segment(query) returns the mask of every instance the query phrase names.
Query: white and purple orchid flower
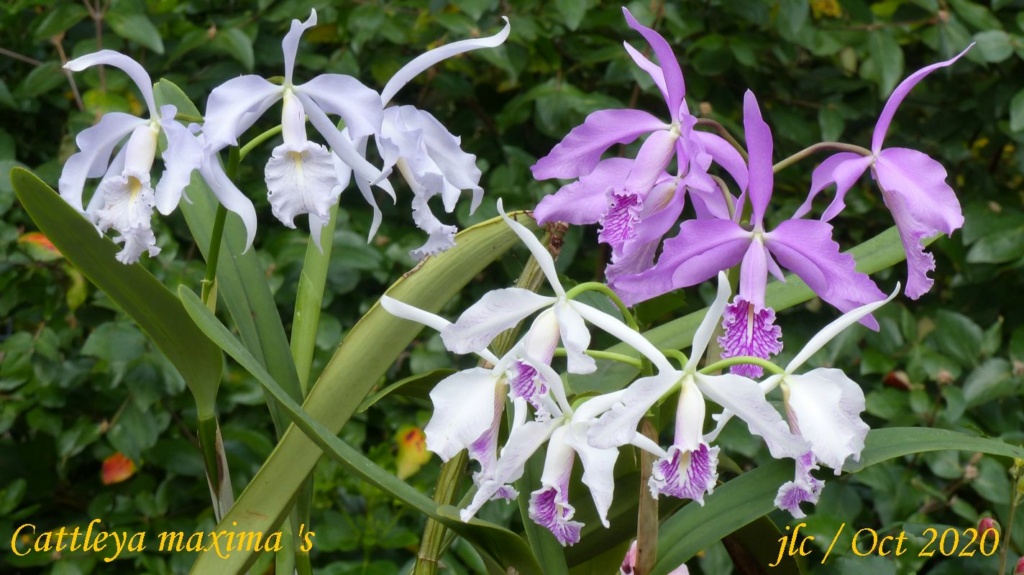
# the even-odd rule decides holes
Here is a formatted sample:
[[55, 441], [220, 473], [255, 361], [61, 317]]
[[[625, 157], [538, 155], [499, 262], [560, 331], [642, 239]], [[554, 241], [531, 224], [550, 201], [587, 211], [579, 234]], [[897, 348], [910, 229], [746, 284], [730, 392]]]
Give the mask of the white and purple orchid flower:
[[[207, 153], [214, 153], [230, 145], [237, 145], [239, 136], [255, 123], [274, 103], [283, 99], [282, 122], [283, 143], [274, 149], [265, 171], [269, 199], [275, 216], [288, 227], [294, 227], [294, 216], [309, 213], [309, 225], [314, 240], [319, 247], [320, 231], [330, 217], [329, 210], [336, 203], [351, 170], [359, 177], [377, 185], [393, 196], [393, 192], [383, 173], [368, 162], [348, 138], [344, 137], [327, 114], [340, 116], [352, 137], [359, 138], [379, 133], [383, 114], [379, 95], [352, 77], [338, 74], [322, 74], [303, 84], [293, 84], [293, 71], [300, 38], [303, 32], [317, 24], [315, 9], [304, 23], [294, 19], [282, 43], [285, 69], [283, 82], [279, 85], [255, 75], [247, 75], [232, 79], [214, 89], [209, 96], [203, 129]], [[306, 117], [331, 147], [331, 153], [325, 147], [307, 140], [305, 126]], [[336, 170], [332, 153], [345, 165]]]
[[[732, 219], [696, 219], [682, 222], [678, 236], [665, 241], [664, 249], [655, 266], [641, 273], [619, 279], [614, 286], [626, 303], [636, 303], [679, 288], [697, 285], [725, 269], [741, 264], [739, 293], [724, 315], [725, 334], [720, 340], [724, 358], [743, 355], [767, 358], [781, 351], [781, 329], [774, 324], [775, 312], [765, 305], [765, 291], [768, 273], [785, 282], [780, 266], [793, 271], [822, 299], [844, 312], [865, 303], [884, 299], [885, 295], [867, 275], [856, 271], [854, 257], [840, 252], [838, 244], [832, 239], [832, 226], [822, 221], [791, 219], [782, 222], [769, 232], [765, 228], [765, 213], [773, 192], [772, 136], [752, 92], [747, 91], [744, 100], [744, 124], [749, 156], [749, 185], [741, 200], [751, 202], [751, 225], [747, 227]], [[733, 372], [758, 378], [763, 370], [754, 364], [733, 367]], [[876, 330], [877, 323], [869, 315], [862, 322]]]
[[[717, 478], [717, 456], [720, 448], [711, 446], [703, 431], [707, 398], [722, 406], [729, 413], [737, 415], [746, 422], [751, 433], [763, 437], [773, 457], [797, 457], [810, 449], [805, 440], [793, 434], [779, 413], [765, 398], [763, 389], [754, 380], [734, 374], [712, 376], [699, 373], [697, 367], [727, 304], [731, 289], [725, 273], [719, 272], [717, 296], [694, 335], [691, 354], [682, 370], [673, 369], [667, 359], [643, 337], [636, 333], [623, 340], [649, 358], [658, 371], [655, 375], [639, 379], [626, 388], [621, 400], [591, 426], [588, 440], [594, 447], [609, 448], [631, 444], [658, 455], [649, 483], [652, 496], [662, 494], [694, 500], [702, 504], [704, 495], [713, 492]], [[667, 451], [636, 431], [641, 419], [657, 402], [677, 389], [680, 393], [676, 416], [674, 441]]]
[[[624, 14], [629, 26], [641, 34], [653, 49], [660, 66], [653, 63], [626, 42], [625, 48], [636, 64], [650, 75], [666, 102], [670, 117], [667, 123], [645, 111], [626, 109], [595, 111], [531, 168], [536, 179], [579, 179], [542, 200], [534, 211], [539, 223], [562, 221], [575, 224], [601, 223], [599, 240], [612, 246], [612, 262], [606, 273], [613, 288], [618, 277], [638, 273], [652, 266], [656, 248], [682, 212], [688, 190], [698, 217], [730, 218], [730, 203], [707, 172], [712, 162], [717, 162], [731, 174], [742, 190], [747, 184], [746, 166], [738, 152], [718, 135], [693, 130], [697, 120], [688, 110], [685, 100], [685, 85], [681, 69], [667, 41], [655, 31], [642, 25], [624, 8]], [[606, 150], [615, 144], [627, 144], [645, 135], [646, 139], [635, 160], [618, 158], [600, 159]], [[665, 172], [674, 158], [676, 162], [675, 175]]]
[[[428, 201], [439, 194], [446, 213], [452, 213], [464, 189], [472, 193], [470, 212], [474, 212], [482, 199], [483, 190], [479, 185], [481, 173], [476, 164], [476, 156], [462, 151], [460, 138], [453, 135], [430, 113], [410, 105], [388, 106], [392, 99], [414, 77], [443, 60], [468, 51], [499, 46], [506, 40], [511, 30], [506, 17], [506, 26], [494, 36], [457, 41], [431, 50], [415, 58], [400, 69], [386, 84], [380, 95], [380, 104], [383, 108], [382, 125], [375, 138], [383, 161], [383, 172], [389, 174], [396, 167], [411, 188], [414, 224], [428, 234], [427, 242], [410, 253], [418, 259], [443, 251], [454, 245], [455, 226], [444, 224], [431, 212]], [[370, 232], [371, 237], [375, 234], [382, 217], [370, 190], [371, 181], [357, 176], [356, 184], [374, 211]], [[355, 139], [358, 150], [366, 150], [366, 136]], [[345, 136], [356, 136], [346, 129]]]
[[931, 289], [933, 281], [927, 274], [935, 268], [934, 257], [925, 251], [922, 241], [940, 233], [950, 235], [963, 225], [964, 220], [956, 194], [946, 182], [946, 170], [936, 161], [922, 152], [905, 148], [883, 148], [884, 140], [897, 109], [904, 99], [917, 84], [933, 71], [953, 64], [971, 48], [973, 43], [953, 58], [927, 66], [913, 73], [899, 84], [888, 99], [873, 132], [871, 155], [865, 156], [849, 152], [841, 152], [826, 159], [812, 174], [812, 184], [808, 198], [798, 210], [795, 217], [809, 213], [813, 197], [834, 182], [837, 193], [821, 219], [828, 222], [845, 207], [844, 197], [869, 167], [882, 193], [883, 199], [893, 216], [906, 253], [908, 265], [907, 296], [915, 300]]
[[[223, 205], [241, 217], [249, 233], [250, 241], [255, 232], [256, 214], [251, 202], [228, 182], [219, 163], [212, 163], [201, 154], [201, 146], [189, 129], [176, 121], [176, 108], [172, 105], [156, 106], [151, 79], [142, 66], [127, 56], [112, 50], [103, 50], [71, 60], [65, 66], [66, 70], [79, 71], [98, 65], [109, 65], [124, 71], [137, 86], [149, 111], [149, 120], [118, 112], [106, 113], [96, 125], [81, 132], [76, 139], [80, 151], [71, 156], [65, 164], [58, 185], [61, 197], [92, 221], [102, 233], [112, 228], [121, 235], [114, 240], [124, 246], [116, 256], [123, 264], [135, 263], [145, 251], [151, 256], [159, 254], [151, 224], [153, 207], [166, 215], [176, 208], [193, 170], [199, 169]], [[153, 190], [151, 172], [161, 131], [167, 136], [167, 146], [162, 155], [166, 169]], [[87, 205], [83, 209], [83, 191], [87, 178], [102, 178]], [[115, 148], [126, 139], [125, 143], [111, 160]]]
[[[765, 395], [777, 387], [781, 388], [786, 415], [791, 432], [804, 440], [808, 448], [806, 452], [789, 455], [796, 460], [795, 479], [781, 486], [775, 502], [777, 507], [788, 511], [796, 518], [805, 516], [799, 506], [803, 502], [816, 503], [824, 482], [813, 477], [810, 472], [821, 464], [833, 469], [838, 476], [846, 460], [858, 461], [869, 427], [860, 417], [865, 408], [865, 396], [860, 386], [845, 375], [841, 370], [830, 368], [817, 368], [802, 374], [796, 373], [810, 358], [839, 334], [892, 300], [901, 291], [898, 283], [895, 290], [885, 299], [861, 306], [846, 313], [826, 326], [808, 341], [781, 373], [772, 375], [759, 384]], [[727, 407], [717, 418], [716, 428], [705, 437], [712, 442], [724, 426], [735, 414]]]

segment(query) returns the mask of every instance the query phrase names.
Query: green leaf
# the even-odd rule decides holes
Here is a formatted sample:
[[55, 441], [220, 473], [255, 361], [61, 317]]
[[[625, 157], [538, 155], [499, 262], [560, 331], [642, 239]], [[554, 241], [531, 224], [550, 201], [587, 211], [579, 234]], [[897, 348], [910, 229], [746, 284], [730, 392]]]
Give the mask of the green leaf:
[[163, 54], [164, 46], [159, 32], [146, 15], [140, 13], [128, 14], [112, 10], [107, 13], [105, 20], [116, 34], [122, 38], [136, 42], [152, 50], [158, 54]]
[[[714, 493], [706, 498], [704, 507], [692, 502], [662, 524], [659, 536], [659, 557], [652, 575], [665, 575], [703, 549], [773, 510], [777, 490], [784, 483], [792, 479], [794, 462], [785, 460], [771, 462], [717, 487]], [[980, 452], [1013, 458], [1024, 457], [1024, 450], [997, 440], [972, 436], [947, 430], [926, 428], [887, 428], [869, 431], [859, 462], [848, 463], [844, 471], [854, 473], [872, 465], [895, 458], [916, 453], [952, 450]]]
[[963, 392], [968, 408], [976, 406], [996, 399], [1013, 395], [1018, 391], [1018, 383], [1012, 376], [1010, 362], [1002, 358], [990, 358], [976, 368], [966, 377], [963, 387]]
[[[286, 333], [267, 281], [267, 276], [254, 248], [242, 253], [245, 241], [245, 229], [240, 219], [229, 213], [226, 221], [217, 273], [217, 287], [219, 296], [225, 303], [244, 344], [262, 363], [279, 383], [298, 401], [302, 396]], [[209, 250], [217, 204], [212, 192], [198, 174], [193, 174], [192, 181], [186, 192], [191, 202], [182, 201], [179, 206], [201, 252], [206, 257]], [[158, 105], [174, 104], [180, 113], [200, 116], [198, 110], [177, 86], [166, 80], [160, 80], [153, 91]]]
[[879, 87], [880, 96], [884, 98], [888, 96], [896, 86], [903, 74], [904, 60], [902, 49], [895, 39], [891, 30], [885, 29], [871, 31], [869, 39], [868, 51], [872, 59], [875, 73], [872, 77]]
[[58, 63], [54, 61], [48, 61], [36, 66], [18, 85], [15, 90], [15, 96], [19, 98], [33, 98], [56, 88], [67, 81], [65, 74]]
[[589, 7], [589, 0], [555, 0], [555, 8], [561, 17], [563, 22], [570, 31], [575, 31], [581, 23]]
[[[1002, 263], [1014, 261], [1024, 255], [1024, 224], [1009, 229], [985, 235], [972, 244], [966, 256], [967, 261], [971, 263]], [[1024, 131], [1024, 98], [1020, 98], [1020, 103], [1022, 116], [1020, 129]], [[1011, 130], [1013, 122], [1013, 112], [1011, 108]], [[1016, 105], [1017, 96], [1011, 106]], [[1017, 95], [1024, 94], [1024, 90]]]
[[[179, 286], [179, 293], [187, 312], [203, 331], [254, 377], [274, 398], [297, 427], [325, 453], [331, 456], [349, 472], [386, 493], [445, 525], [474, 544], [478, 550], [489, 555], [505, 567], [512, 567], [525, 574], [542, 572], [525, 544], [517, 535], [499, 526], [475, 519], [466, 524], [458, 516], [458, 511], [451, 508], [438, 508], [430, 498], [381, 468], [356, 449], [337, 437], [337, 433], [330, 430], [313, 418], [278, 385], [260, 363], [228, 330], [209, 310], [199, 297], [185, 286]], [[276, 490], [265, 499], [262, 504], [287, 507], [293, 495], [289, 492]], [[200, 566], [206, 557], [215, 561], [225, 561], [215, 554], [205, 553], [194, 566], [192, 572], [204, 572]], [[222, 562], [218, 568], [219, 572], [233, 570]], [[301, 482], [306, 474], [292, 470]], [[237, 553], [244, 560], [245, 554]]]
[[842, 134], [845, 126], [845, 121], [841, 114], [834, 105], [824, 105], [819, 109], [818, 116], [819, 125], [822, 137], [822, 141], [838, 141]]
[[[310, 391], [303, 405], [305, 411], [328, 430], [337, 434], [378, 380], [418, 333], [423, 326], [393, 317], [376, 304], [351, 330]], [[427, 259], [423, 264], [394, 284], [386, 293], [391, 297], [431, 312], [436, 312], [483, 269], [519, 240], [498, 217], [465, 230], [456, 236], [457, 245], [442, 254]], [[321, 455], [321, 449], [299, 430], [292, 427], [284, 434], [273, 455], [269, 458], [218, 528], [269, 532], [282, 521], [288, 509], [288, 502]], [[256, 557], [236, 553], [226, 560], [208, 554], [199, 557], [193, 568], [194, 573], [238, 571]], [[534, 225], [532, 221], [519, 214], [524, 224]]]
[[976, 49], [982, 59], [987, 62], [992, 63], [1002, 62], [1012, 56], [1014, 47], [1010, 36], [1005, 32], [1001, 30], [987, 30], [974, 35], [974, 41], [977, 44]]
[[200, 415], [212, 415], [223, 366], [222, 352], [187, 317], [179, 299], [139, 264], [122, 265], [114, 257], [119, 248], [110, 240], [97, 235], [95, 227], [78, 213], [48, 186], [31, 173], [16, 167], [11, 173], [15, 193], [34, 222], [70, 262], [135, 320], [151, 340], [166, 356], [182, 376], [195, 398]]
[[426, 399], [433, 388], [443, 379], [455, 373], [454, 369], [445, 368], [441, 369], [435, 369], [425, 373], [415, 374], [394, 383], [363, 400], [357, 411], [361, 413], [388, 395], [398, 392], [404, 396]]
[[939, 350], [963, 366], [969, 366], [976, 365], [981, 349], [983, 334], [983, 330], [969, 318], [961, 314], [944, 310], [940, 310], [936, 315], [936, 329], [931, 335]]
[[251, 71], [254, 67], [255, 60], [252, 39], [247, 36], [244, 32], [236, 28], [220, 29], [212, 41], [212, 46], [223, 51], [238, 61], [247, 70]]
[[980, 3], [967, 0], [949, 0], [949, 3], [958, 16], [965, 22], [978, 29], [985, 30], [1002, 30], [1002, 23], [985, 6]]
[[37, 44], [63, 33], [88, 16], [88, 11], [83, 5], [74, 3], [61, 3], [46, 13], [35, 28], [33, 39]]

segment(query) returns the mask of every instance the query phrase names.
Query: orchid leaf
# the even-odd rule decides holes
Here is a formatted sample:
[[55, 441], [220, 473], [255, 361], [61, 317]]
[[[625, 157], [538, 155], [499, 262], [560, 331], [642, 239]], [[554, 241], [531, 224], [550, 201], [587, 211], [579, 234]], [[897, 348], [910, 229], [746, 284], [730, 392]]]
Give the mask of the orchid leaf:
[[213, 417], [216, 397], [223, 369], [223, 358], [219, 349], [187, 317], [178, 298], [140, 264], [123, 265], [114, 258], [119, 249], [110, 239], [100, 236], [94, 226], [66, 202], [51, 188], [30, 172], [21, 168], [13, 168], [11, 178], [15, 193], [30, 216], [42, 232], [76, 268], [131, 316], [180, 373], [195, 398], [200, 419]]
[[[383, 469], [310, 416], [277, 383], [260, 363], [207, 308], [198, 296], [184, 286], [179, 286], [179, 294], [187, 312], [205, 334], [213, 340], [229, 355], [258, 380], [273, 397], [295, 425], [325, 453], [332, 457], [352, 474], [430, 517], [441, 522], [470, 541], [482, 553], [488, 554], [497, 562], [525, 574], [541, 572], [524, 541], [512, 532], [498, 526], [478, 520], [463, 524], [457, 514], [443, 513], [431, 499]], [[291, 497], [280, 491], [277, 498], [286, 502]]]
[[[299, 400], [302, 396], [286, 333], [267, 281], [267, 275], [254, 248], [242, 253], [245, 246], [244, 226], [234, 214], [227, 214], [217, 273], [217, 288], [219, 296], [224, 302], [244, 344], [293, 398]], [[189, 201], [182, 201], [179, 206], [203, 256], [208, 257], [217, 204], [212, 192], [199, 175], [194, 173], [186, 192]], [[159, 105], [174, 104], [179, 113], [199, 117], [199, 112], [185, 94], [174, 84], [166, 80], [161, 80], [155, 84], [154, 95]]]
[[[302, 407], [311, 418], [319, 422], [330, 432], [337, 433], [355, 412], [368, 393], [421, 329], [421, 325], [394, 317], [375, 304], [348, 334], [309, 393]], [[442, 254], [429, 258], [389, 288], [386, 295], [435, 313], [489, 264], [519, 241], [514, 232], [498, 217], [465, 230], [456, 236], [457, 245]], [[271, 532], [285, 518], [292, 497], [321, 456], [321, 449], [299, 429], [293, 427], [287, 430], [275, 450], [217, 529]], [[223, 560], [214, 554], [200, 555], [192, 569], [192, 573], [221, 572], [238, 572], [255, 560], [255, 554], [242, 552]], [[534, 226], [533, 221], [519, 214], [519, 219], [528, 226]]]
[[[706, 547], [772, 511], [778, 488], [793, 477], [793, 462], [780, 459], [750, 471], [716, 488], [713, 494], [707, 497], [703, 507], [691, 502], [662, 524], [659, 536], [659, 557], [653, 575], [665, 575]], [[854, 472], [875, 464], [906, 455], [932, 451], [961, 450], [1017, 458], [1024, 457], [1024, 449], [993, 439], [982, 438], [948, 430], [929, 428], [886, 428], [869, 431], [859, 462], [846, 465], [845, 471]]]

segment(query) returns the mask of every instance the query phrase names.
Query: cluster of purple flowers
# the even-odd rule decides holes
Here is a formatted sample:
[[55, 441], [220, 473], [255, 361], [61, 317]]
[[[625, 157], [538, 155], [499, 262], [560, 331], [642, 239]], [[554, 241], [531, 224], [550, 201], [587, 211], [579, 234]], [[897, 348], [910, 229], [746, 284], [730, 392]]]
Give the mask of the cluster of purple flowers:
[[[592, 114], [531, 168], [536, 179], [576, 179], [539, 203], [534, 213], [539, 223], [563, 221], [575, 224], [600, 224], [599, 240], [611, 246], [612, 257], [606, 273], [609, 284], [627, 304], [634, 304], [680, 288], [696, 285], [740, 264], [739, 291], [724, 314], [723, 356], [770, 357], [783, 349], [774, 311], [765, 305], [765, 287], [769, 273], [784, 282], [783, 268], [803, 279], [819, 297], [843, 312], [885, 297], [869, 277], [856, 271], [853, 257], [840, 252], [829, 223], [842, 209], [844, 195], [870, 167], [894, 219], [906, 251], [909, 268], [906, 294], [917, 299], [931, 287], [932, 256], [923, 250], [923, 241], [939, 233], [950, 234], [964, 223], [960, 206], [940, 164], [922, 152], [901, 148], [882, 149], [884, 137], [898, 106], [914, 86], [935, 69], [952, 64], [964, 54], [919, 70], [903, 81], [891, 95], [876, 126], [870, 152], [841, 152], [827, 159], [813, 174], [810, 194], [797, 213], [768, 231], [764, 219], [773, 191], [772, 135], [752, 92], [746, 91], [743, 108], [747, 158], [717, 134], [695, 130], [698, 121], [686, 108], [683, 73], [669, 45], [657, 32], [640, 24], [624, 9], [627, 23], [645, 38], [659, 61], [656, 65], [626, 43], [628, 54], [652, 79], [668, 103], [669, 122], [640, 110], [603, 110]], [[804, 219], [815, 196], [834, 182], [837, 188], [835, 198], [820, 220]], [[632, 142], [647, 135], [635, 158], [601, 158], [611, 146]], [[739, 191], [738, 199], [707, 173], [713, 163], [730, 175]], [[677, 236], [662, 241], [680, 219], [688, 196], [695, 216], [679, 223]], [[744, 364], [733, 369], [739, 373], [760, 377], [762, 368]], [[862, 322], [877, 330], [877, 324], [869, 315]]]

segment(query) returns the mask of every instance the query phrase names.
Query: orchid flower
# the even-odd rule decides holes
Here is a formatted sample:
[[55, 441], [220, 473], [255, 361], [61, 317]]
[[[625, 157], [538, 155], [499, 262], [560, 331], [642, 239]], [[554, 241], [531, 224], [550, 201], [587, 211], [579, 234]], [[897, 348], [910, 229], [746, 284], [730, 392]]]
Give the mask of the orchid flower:
[[794, 217], [800, 217], [809, 211], [813, 198], [830, 184], [836, 183], [836, 196], [821, 218], [825, 221], [832, 220], [845, 206], [844, 197], [868, 167], [882, 192], [883, 200], [893, 215], [907, 257], [908, 271], [906, 294], [914, 300], [930, 290], [933, 280], [926, 275], [935, 268], [934, 257], [925, 251], [922, 241], [941, 232], [948, 236], [963, 225], [964, 219], [955, 193], [946, 182], [947, 173], [940, 163], [922, 152], [905, 148], [883, 148], [885, 137], [898, 107], [913, 88], [934, 70], [952, 65], [971, 48], [973, 43], [953, 58], [927, 66], [913, 73], [899, 84], [888, 99], [873, 132], [871, 155], [865, 156], [849, 152], [838, 153], [825, 160], [812, 174], [812, 185], [808, 197]]
[[[867, 302], [883, 299], [884, 295], [867, 275], [856, 271], [853, 256], [839, 252], [839, 246], [832, 238], [832, 227], [824, 222], [792, 219], [782, 222], [770, 232], [765, 230], [764, 217], [773, 191], [772, 136], [752, 92], [747, 91], [744, 100], [744, 123], [749, 155], [749, 184], [744, 200], [749, 199], [752, 205], [751, 224], [749, 228], [733, 220], [712, 219], [683, 221], [678, 236], [668, 240], [656, 265], [648, 271], [616, 280], [615, 288], [627, 303], [636, 303], [679, 288], [695, 285], [712, 277], [721, 270], [741, 263], [741, 275], [738, 295], [726, 310], [724, 322], [725, 334], [718, 342], [724, 347], [723, 358], [744, 355], [767, 358], [782, 351], [780, 327], [774, 325], [775, 311], [765, 305], [765, 288], [769, 272], [781, 281], [785, 281], [779, 264], [797, 274], [824, 300], [844, 312]], [[762, 375], [761, 367], [752, 365], [734, 366], [734, 373], [755, 377]], [[877, 323], [869, 316], [862, 321], [877, 330]]]
[[[536, 179], [561, 178], [580, 178], [540, 201], [535, 211], [538, 222], [564, 221], [576, 224], [602, 223], [599, 240], [612, 246], [612, 265], [605, 271], [612, 285], [619, 276], [642, 272], [653, 265], [653, 256], [663, 236], [675, 222], [684, 208], [686, 191], [690, 191], [698, 217], [730, 218], [729, 204], [707, 172], [713, 159], [722, 165], [744, 189], [747, 182], [746, 167], [737, 151], [717, 135], [695, 131], [696, 118], [688, 112], [681, 69], [668, 43], [655, 31], [639, 24], [627, 10], [623, 9], [627, 22], [647, 40], [662, 66], [657, 66], [627, 43], [625, 48], [637, 65], [650, 75], [662, 94], [669, 109], [670, 123], [665, 123], [649, 113], [635, 110], [603, 110], [592, 114], [531, 168]], [[628, 143], [648, 134], [635, 160], [612, 158], [601, 160], [602, 155], [611, 145]], [[673, 158], [677, 159], [676, 176], [664, 172]]]
[[[428, 203], [433, 196], [440, 195], [446, 212], [452, 212], [464, 188], [472, 192], [470, 212], [474, 212], [482, 200], [483, 189], [479, 185], [481, 173], [476, 164], [476, 156], [462, 151], [460, 138], [453, 135], [431, 114], [410, 105], [388, 106], [392, 98], [413, 78], [430, 67], [446, 59], [471, 50], [496, 47], [504, 43], [511, 31], [506, 17], [506, 26], [498, 33], [489, 37], [454, 42], [429, 51], [415, 58], [399, 70], [386, 84], [380, 95], [380, 104], [383, 108], [382, 125], [376, 137], [385, 173], [390, 173], [396, 166], [414, 194], [412, 203], [414, 223], [429, 235], [424, 245], [412, 251], [411, 255], [418, 259], [444, 251], [454, 245], [455, 226], [445, 225], [430, 211]], [[371, 181], [358, 177], [355, 182], [374, 211], [369, 236], [374, 236], [383, 216], [369, 189]], [[360, 150], [365, 150], [366, 141], [365, 137], [355, 143]]]
[[319, 247], [320, 231], [330, 216], [329, 211], [342, 191], [331, 151], [306, 139], [305, 117], [323, 137], [337, 156], [361, 178], [379, 186], [393, 196], [394, 192], [381, 171], [371, 165], [347, 138], [343, 136], [327, 114], [340, 115], [352, 137], [361, 138], [378, 132], [383, 121], [379, 95], [350, 76], [335, 74], [323, 74], [303, 84], [293, 84], [293, 72], [299, 41], [303, 32], [316, 24], [317, 16], [314, 9], [305, 23], [294, 19], [282, 43], [285, 69], [283, 83], [278, 85], [256, 75], [247, 75], [232, 79], [214, 89], [210, 95], [203, 129], [209, 153], [216, 152], [229, 145], [237, 145], [237, 138], [256, 122], [271, 105], [283, 99], [282, 122], [283, 143], [274, 149], [265, 171], [268, 194], [274, 215], [287, 227], [294, 227], [294, 216], [309, 213], [311, 234]]
[[[760, 384], [763, 392], [767, 393], [780, 386], [791, 431], [805, 440], [809, 446], [808, 451], [796, 457], [796, 478], [780, 487], [776, 501], [777, 508], [789, 510], [795, 518], [804, 517], [798, 505], [803, 502], [816, 503], [824, 482], [813, 477], [810, 473], [819, 463], [827, 466], [839, 474], [845, 461], [859, 459], [869, 427], [860, 417], [865, 408], [865, 397], [861, 388], [840, 370], [829, 368], [817, 368], [801, 375], [795, 372], [810, 358], [840, 333], [890, 301], [900, 292], [900, 285], [885, 299], [867, 304], [848, 312], [832, 322], [811, 338], [801, 351], [791, 360], [782, 373], [770, 376]], [[733, 414], [727, 409], [718, 418], [716, 429], [708, 437], [715, 438]]]
[[[61, 196], [72, 206], [96, 224], [101, 233], [112, 228], [121, 235], [114, 240], [124, 246], [116, 256], [124, 265], [136, 262], [144, 251], [153, 257], [159, 253], [151, 225], [151, 218], [154, 207], [166, 216], [177, 206], [192, 171], [202, 166], [202, 156], [197, 152], [195, 136], [184, 126], [175, 121], [176, 109], [173, 105], [156, 106], [151, 79], [142, 66], [127, 56], [112, 50], [103, 50], [73, 60], [64, 65], [67, 70], [80, 71], [95, 65], [110, 65], [124, 71], [140, 90], [149, 112], [149, 120], [117, 112], [105, 114], [96, 125], [81, 132], [76, 139], [80, 151], [70, 157], [64, 167], [58, 185]], [[255, 233], [256, 213], [250, 201], [236, 189], [210, 184], [220, 202], [242, 218], [251, 237]], [[162, 156], [166, 168], [154, 191], [150, 175], [161, 131], [166, 134], [168, 144]], [[96, 191], [84, 209], [82, 197], [86, 179], [102, 177]], [[205, 177], [216, 182], [218, 167], [206, 165], [203, 171]], [[126, 142], [111, 161], [114, 148], [127, 138]]]
[[[699, 374], [697, 365], [706, 350], [716, 326], [727, 304], [731, 289], [725, 273], [719, 272], [717, 296], [695, 333], [690, 356], [682, 370], [673, 369], [661, 353], [638, 334], [625, 341], [649, 358], [659, 370], [657, 374], [637, 380], [626, 389], [622, 399], [592, 425], [588, 436], [591, 446], [603, 448], [632, 444], [658, 455], [649, 483], [653, 497], [662, 494], [691, 499], [703, 505], [703, 496], [713, 491], [717, 477], [717, 456], [720, 448], [710, 446], [702, 431], [706, 409], [705, 398], [710, 399], [732, 414], [737, 414], [746, 422], [751, 432], [764, 438], [773, 457], [795, 457], [808, 451], [806, 440], [792, 434], [779, 413], [768, 403], [760, 386], [753, 380], [733, 374], [714, 376]], [[675, 437], [671, 448], [665, 450], [636, 431], [641, 419], [657, 402], [678, 388], [680, 392], [675, 424]]]
[[447, 348], [456, 353], [466, 353], [485, 348], [500, 333], [516, 325], [523, 319], [537, 311], [548, 308], [552, 310], [557, 323], [557, 332], [566, 350], [569, 373], [590, 373], [596, 370], [596, 362], [584, 353], [590, 343], [590, 334], [582, 318], [585, 309], [593, 309], [585, 304], [569, 299], [558, 278], [552, 256], [529, 230], [506, 215], [499, 198], [498, 210], [505, 222], [527, 246], [555, 293], [555, 297], [539, 295], [523, 288], [505, 288], [489, 292], [462, 314], [455, 323], [442, 330], [441, 335]]

